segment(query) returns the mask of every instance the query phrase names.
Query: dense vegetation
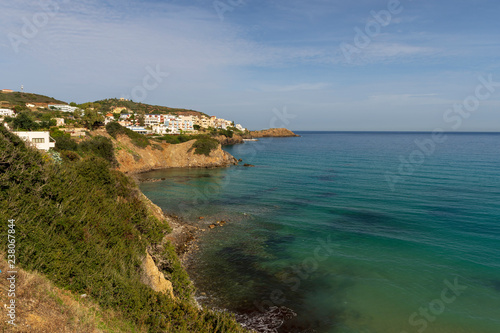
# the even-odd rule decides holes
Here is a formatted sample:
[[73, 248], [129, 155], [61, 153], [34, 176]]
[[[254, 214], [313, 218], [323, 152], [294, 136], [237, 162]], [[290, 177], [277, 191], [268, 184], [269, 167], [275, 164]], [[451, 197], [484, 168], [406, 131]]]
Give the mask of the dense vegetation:
[[[207, 310], [199, 310], [190, 300], [192, 287], [171, 245], [162, 243], [163, 235], [169, 231], [169, 226], [150, 214], [133, 182], [123, 174], [111, 169], [109, 160], [93, 154], [93, 147], [88, 148], [88, 154], [80, 159], [56, 163], [46, 155], [26, 146], [22, 140], [0, 126], [0, 220], [16, 219], [15, 231], [17, 264], [28, 270], [40, 272], [60, 287], [79, 294], [86, 294], [104, 309], [113, 309], [132, 322], [140, 331], [159, 332], [242, 332], [241, 328], [228, 315]], [[160, 255], [165, 259], [161, 268], [167, 278], [172, 281], [177, 299], [173, 300], [168, 296], [154, 291], [140, 282], [141, 262], [148, 248], [162, 249]], [[0, 235], [1, 239], [7, 240], [7, 228], [1, 228]], [[7, 242], [1, 242], [0, 247], [6, 254]]]
[[200, 138], [196, 140], [196, 141], [190, 149], [190, 150], [195, 149], [195, 153], [197, 154], [209, 156], [210, 152], [218, 147], [219, 143], [218, 141], [212, 138], [208, 137], [203, 137], [205, 138]]
[[[16, 118], [7, 117], [3, 120], [6, 122], [15, 130], [22, 131], [34, 131], [48, 129], [52, 126], [56, 126], [56, 121], [49, 116], [51, 115], [44, 115], [40, 113], [35, 114], [35, 115], [28, 111], [25, 111], [18, 114]], [[37, 121], [36, 115], [38, 115], [40, 120]]]
[[109, 138], [97, 135], [89, 138], [78, 143], [73, 139], [71, 138], [69, 134], [59, 130], [60, 129], [51, 129], [51, 135], [56, 141], [55, 146], [56, 150], [60, 153], [63, 159], [73, 161], [90, 156], [97, 156], [107, 161], [112, 166], [117, 166], [117, 161], [114, 154], [114, 149], [112, 141]]
[[194, 149], [196, 154], [209, 156], [210, 152], [218, 147], [219, 143], [217, 140], [205, 134], [197, 135], [168, 135], [168, 134], [159, 138], [159, 139], [167, 142], [173, 144], [177, 144], [185, 142], [192, 140], [196, 140], [192, 147], [191, 147], [189, 151]]

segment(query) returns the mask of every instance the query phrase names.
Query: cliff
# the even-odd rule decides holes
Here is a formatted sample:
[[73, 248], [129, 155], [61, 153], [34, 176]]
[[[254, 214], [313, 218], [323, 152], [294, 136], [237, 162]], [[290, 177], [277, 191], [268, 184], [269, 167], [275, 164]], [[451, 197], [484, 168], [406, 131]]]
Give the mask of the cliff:
[[133, 144], [130, 138], [125, 135], [119, 135], [116, 140], [112, 139], [115, 149], [116, 158], [119, 164], [118, 170], [127, 173], [137, 173], [166, 168], [202, 168], [225, 167], [237, 164], [237, 160], [230, 154], [222, 150], [220, 145], [207, 156], [201, 154], [196, 154], [191, 148], [195, 141], [194, 140], [178, 144], [174, 144], [154, 142], [151, 145], [144, 148], [140, 148]]
[[223, 135], [215, 136], [214, 139], [215, 139], [221, 143], [221, 145], [229, 145], [240, 144], [244, 143], [243, 138], [242, 136], [235, 134], [231, 137], [228, 137]]
[[271, 137], [297, 137], [300, 135], [297, 135], [291, 131], [285, 128], [273, 128], [264, 130], [256, 131], [251, 131], [250, 134], [252, 138]]

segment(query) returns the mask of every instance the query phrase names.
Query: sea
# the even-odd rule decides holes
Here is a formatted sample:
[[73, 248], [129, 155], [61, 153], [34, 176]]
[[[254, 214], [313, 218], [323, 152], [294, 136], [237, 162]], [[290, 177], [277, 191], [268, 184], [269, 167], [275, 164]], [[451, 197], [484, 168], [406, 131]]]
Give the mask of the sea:
[[[163, 209], [204, 230], [199, 233], [198, 248], [189, 260], [188, 271], [196, 286], [198, 301], [204, 305], [233, 312], [244, 325], [255, 328], [260, 332], [467, 333], [500, 333], [500, 134], [484, 133], [307, 132], [297, 132], [301, 137], [285, 138], [263, 138], [258, 141], [223, 148], [242, 162], [239, 166], [216, 169], [172, 169], [150, 172], [139, 176], [160, 181], [140, 183], [144, 194]], [[246, 168], [243, 163], [254, 165]]]

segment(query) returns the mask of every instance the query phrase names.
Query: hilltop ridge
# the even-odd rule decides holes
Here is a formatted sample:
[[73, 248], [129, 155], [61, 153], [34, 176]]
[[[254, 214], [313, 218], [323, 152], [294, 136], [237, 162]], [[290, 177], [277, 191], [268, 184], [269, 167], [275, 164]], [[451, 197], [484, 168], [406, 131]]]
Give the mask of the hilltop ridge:
[[[112, 112], [113, 109], [117, 107], [123, 107], [135, 113], [154, 114], [170, 114], [179, 115], [208, 116], [204, 113], [199, 111], [187, 109], [179, 108], [174, 108], [165, 106], [153, 105], [142, 103], [124, 99], [111, 98], [109, 99], [99, 100], [91, 103], [100, 105], [102, 112]], [[83, 103], [82, 106], [90, 103]]]
[[13, 107], [17, 106], [24, 107], [29, 103], [60, 104], [68, 105], [69, 104], [82, 107], [94, 105], [99, 107], [100, 111], [104, 113], [111, 112], [116, 107], [123, 107], [133, 112], [149, 114], [147, 113], [166, 114], [204, 116], [208, 116], [204, 113], [199, 111], [189, 109], [168, 107], [166, 106], [152, 105], [144, 103], [136, 102], [124, 99], [112, 98], [78, 104], [71, 102], [71, 103], [51, 97], [39, 94], [24, 92], [12, 92], [8, 93], [0, 93], [0, 107]]
[[24, 107], [26, 103], [42, 103], [65, 104], [69, 104], [65, 102], [51, 97], [38, 94], [22, 92], [14, 92], [10, 93], [0, 93], [0, 103], [2, 107], [7, 106], [16, 106], [16, 105]]

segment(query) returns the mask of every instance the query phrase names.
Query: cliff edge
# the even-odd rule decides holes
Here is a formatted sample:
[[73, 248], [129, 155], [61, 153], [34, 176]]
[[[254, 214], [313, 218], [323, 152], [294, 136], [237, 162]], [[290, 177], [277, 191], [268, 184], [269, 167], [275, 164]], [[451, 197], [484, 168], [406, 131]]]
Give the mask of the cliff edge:
[[225, 167], [237, 164], [237, 160], [230, 154], [222, 150], [220, 144], [216, 149], [212, 150], [208, 156], [201, 154], [196, 154], [192, 147], [196, 140], [178, 144], [174, 144], [155, 142], [144, 148], [140, 148], [133, 144], [130, 138], [125, 135], [119, 135], [116, 140], [112, 139], [115, 149], [116, 158], [119, 164], [118, 170], [127, 173], [136, 173], [145, 172], [158, 169], [173, 168], [204, 168]]

